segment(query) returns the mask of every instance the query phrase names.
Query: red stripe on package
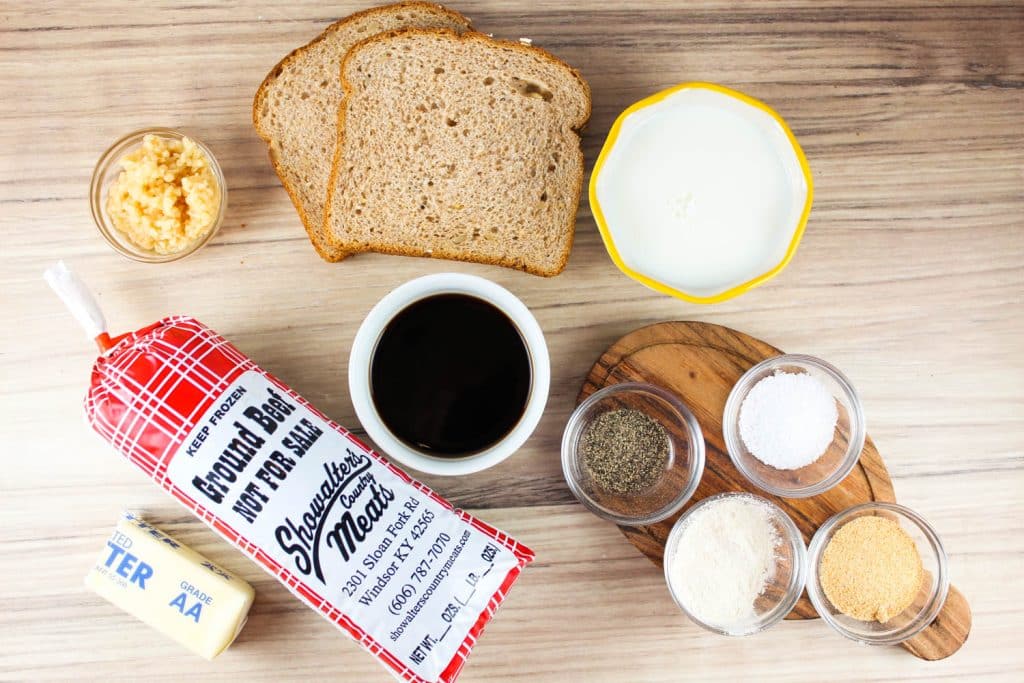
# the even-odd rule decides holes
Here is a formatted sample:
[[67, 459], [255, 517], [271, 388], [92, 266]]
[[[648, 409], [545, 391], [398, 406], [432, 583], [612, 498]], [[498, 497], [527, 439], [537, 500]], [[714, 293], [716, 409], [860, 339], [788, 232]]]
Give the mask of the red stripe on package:
[[118, 339], [95, 363], [86, 402], [87, 418], [94, 429], [202, 520], [278, 578], [290, 591], [369, 650], [403, 681], [448, 683], [454, 681], [479, 635], [533, 553], [513, 539], [450, 504], [375, 453], [203, 324], [188, 317], [171, 317]]

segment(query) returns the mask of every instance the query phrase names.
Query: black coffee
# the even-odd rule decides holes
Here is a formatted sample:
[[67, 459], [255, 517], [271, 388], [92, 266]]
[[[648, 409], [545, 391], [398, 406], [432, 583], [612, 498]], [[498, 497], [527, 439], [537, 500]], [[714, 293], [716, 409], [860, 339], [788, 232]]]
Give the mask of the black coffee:
[[373, 402], [383, 423], [396, 437], [418, 450], [440, 457], [460, 457], [486, 449], [510, 433], [524, 414], [531, 383], [531, 370], [528, 349], [515, 324], [497, 307], [479, 298], [460, 294], [442, 294], [419, 300], [398, 313], [382, 332], [371, 361], [371, 389]]

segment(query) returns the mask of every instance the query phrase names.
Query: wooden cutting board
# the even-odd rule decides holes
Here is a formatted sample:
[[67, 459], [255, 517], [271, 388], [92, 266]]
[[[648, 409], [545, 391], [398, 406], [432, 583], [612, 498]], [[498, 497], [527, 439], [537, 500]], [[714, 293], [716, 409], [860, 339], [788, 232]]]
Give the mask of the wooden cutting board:
[[[869, 436], [857, 466], [841, 483], [826, 493], [803, 499], [777, 498], [753, 487], [732, 464], [725, 446], [721, 424], [724, 406], [731, 388], [744, 372], [758, 362], [783, 353], [771, 345], [730, 328], [699, 322], [663, 322], [633, 331], [607, 349], [588, 373], [578, 398], [578, 403], [603, 387], [625, 381], [649, 382], [673, 392], [689, 407], [701, 425], [706, 445], [706, 466], [700, 483], [688, 506], [708, 496], [729, 491], [750, 491], [773, 501], [790, 515], [808, 543], [819, 526], [835, 513], [867, 501], [896, 501], [888, 470]], [[971, 623], [971, 611], [963, 595], [952, 585], [945, 606], [931, 626], [901, 646], [922, 659], [941, 659], [955, 653], [967, 638]], [[626, 538], [660, 568], [666, 539], [680, 513], [651, 526], [620, 528]], [[805, 592], [787, 619], [805, 619], [818, 617]]]

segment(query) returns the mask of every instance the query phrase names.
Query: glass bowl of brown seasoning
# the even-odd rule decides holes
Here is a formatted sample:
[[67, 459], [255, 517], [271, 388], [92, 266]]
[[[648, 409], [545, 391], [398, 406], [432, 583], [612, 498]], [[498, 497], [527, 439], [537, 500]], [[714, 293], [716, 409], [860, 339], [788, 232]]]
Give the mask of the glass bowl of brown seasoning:
[[949, 580], [946, 554], [939, 538], [927, 521], [910, 509], [894, 503], [872, 502], [852, 507], [835, 515], [823, 524], [813, 537], [808, 551], [809, 576], [807, 587], [808, 595], [818, 614], [841, 635], [861, 643], [879, 645], [899, 644], [915, 636], [931, 624], [943, 607], [949, 590]]
[[694, 493], [703, 472], [705, 457], [704, 441], [700, 426], [691, 412], [676, 396], [657, 386], [642, 383], [624, 382], [605, 387], [584, 400], [571, 415], [563, 434], [561, 452], [563, 472], [567, 483], [576, 498], [594, 514], [620, 525], [641, 526], [661, 521], [678, 511]]

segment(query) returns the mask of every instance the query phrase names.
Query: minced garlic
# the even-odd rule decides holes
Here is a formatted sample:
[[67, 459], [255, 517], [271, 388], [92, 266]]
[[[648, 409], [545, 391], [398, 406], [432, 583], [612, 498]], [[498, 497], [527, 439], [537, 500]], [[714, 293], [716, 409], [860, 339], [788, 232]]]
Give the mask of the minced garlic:
[[207, 156], [194, 141], [186, 137], [180, 140], [146, 135], [140, 148], [122, 157], [118, 163], [123, 169], [108, 192], [107, 209], [113, 226], [138, 247], [162, 254], [173, 254], [181, 251], [206, 235], [213, 226], [219, 211], [222, 198], [219, 184]]

